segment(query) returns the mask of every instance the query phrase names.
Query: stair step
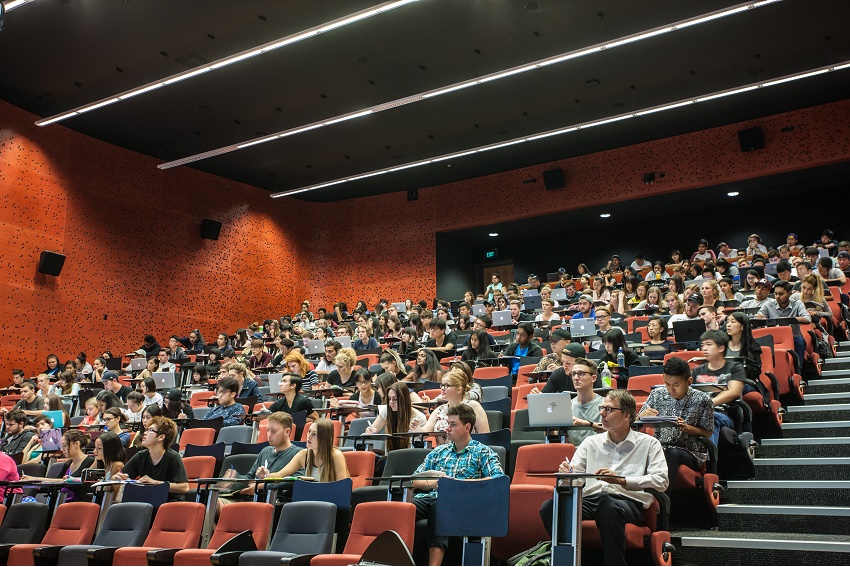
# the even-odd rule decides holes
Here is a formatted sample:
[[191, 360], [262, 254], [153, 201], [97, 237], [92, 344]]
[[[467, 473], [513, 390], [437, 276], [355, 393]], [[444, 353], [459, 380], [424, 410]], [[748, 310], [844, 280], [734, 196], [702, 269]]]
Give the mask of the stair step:
[[839, 370], [834, 370], [822, 369], [821, 376], [822, 378], [833, 377], [845, 377], [850, 376], [850, 370], [841, 369]]
[[672, 543], [677, 547], [672, 556], [674, 564], [679, 565], [827, 565], [847, 563], [850, 558], [850, 536], [829, 534], [702, 530], [693, 532], [673, 532]]
[[826, 378], [824, 379], [812, 380], [808, 381], [805, 390], [805, 396], [807, 399], [810, 394], [819, 393], [839, 392], [850, 391], [850, 378]]
[[810, 393], [808, 387], [805, 396], [805, 404], [808, 405], [821, 405], [820, 406], [832, 403], [839, 400], [850, 400], [850, 391], [820, 392], [822, 393]]
[[763, 439], [760, 445], [756, 450], [756, 456], [766, 458], [787, 458], [850, 457], [850, 437], [821, 437], [817, 438], [799, 438]]
[[754, 481], [727, 481], [725, 490], [721, 494], [724, 503], [748, 505], [829, 506], [837, 502], [845, 502], [850, 501], [850, 481], [838, 480], [815, 481], [811, 480], [756, 480]]
[[850, 508], [831, 506], [803, 506], [722, 504], [717, 507], [719, 530], [739, 531], [794, 532], [799, 530], [801, 526], [816, 526], [819, 533], [840, 535], [850, 533]]
[[757, 480], [840, 480], [850, 478], [850, 457], [821, 457], [819, 458], [757, 458], [753, 461]]
[[834, 358], [823, 360], [822, 370], [834, 370], [843, 369], [850, 370], [850, 358], [846, 357], [838, 357]]
[[811, 405], [788, 406], [783, 418], [783, 422], [795, 423], [806, 422], [850, 420], [850, 404], [815, 404]]
[[834, 420], [832, 421], [809, 421], [794, 423], [784, 421], [782, 425], [782, 433], [784, 438], [807, 438], [830, 437], [850, 437], [850, 421]]

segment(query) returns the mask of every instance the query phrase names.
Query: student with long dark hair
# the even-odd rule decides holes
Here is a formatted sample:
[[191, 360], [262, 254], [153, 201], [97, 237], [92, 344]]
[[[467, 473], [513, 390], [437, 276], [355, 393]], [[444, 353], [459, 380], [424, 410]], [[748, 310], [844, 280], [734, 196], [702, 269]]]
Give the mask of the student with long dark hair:
[[470, 334], [466, 349], [461, 356], [461, 360], [466, 361], [475, 361], [480, 359], [495, 358], [496, 356], [490, 347], [487, 337], [487, 332], [483, 330], [476, 330]]

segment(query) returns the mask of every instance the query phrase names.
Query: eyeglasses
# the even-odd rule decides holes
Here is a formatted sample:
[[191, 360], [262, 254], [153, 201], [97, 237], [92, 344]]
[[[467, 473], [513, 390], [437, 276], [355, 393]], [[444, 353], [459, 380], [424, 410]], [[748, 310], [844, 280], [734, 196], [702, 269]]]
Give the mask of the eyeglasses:
[[600, 406], [599, 410], [601, 414], [605, 414], [610, 413], [614, 411], [621, 410], [623, 410], [623, 408], [619, 408], [607, 406], [602, 405], [604, 406]]
[[596, 318], [598, 319], [605, 318], [609, 318], [610, 316], [610, 315], [599, 313], [597, 313]]
[[576, 371], [572, 371], [570, 375], [574, 378], [579, 377], [577, 378], [582, 378], [586, 376], [591, 375], [591, 373], [587, 371], [583, 371], [580, 370]]
[[155, 435], [159, 435], [159, 432], [156, 430], [152, 428], [148, 428], [144, 431], [147, 433], [147, 432], [151, 432], [155, 434]]
[[369, 381], [363, 381], [360, 380], [356, 381], [357, 386], [358, 385], [369, 385], [372, 383]]
[[451, 384], [443, 383], [440, 386], [440, 388], [441, 390], [449, 388], [453, 386]]

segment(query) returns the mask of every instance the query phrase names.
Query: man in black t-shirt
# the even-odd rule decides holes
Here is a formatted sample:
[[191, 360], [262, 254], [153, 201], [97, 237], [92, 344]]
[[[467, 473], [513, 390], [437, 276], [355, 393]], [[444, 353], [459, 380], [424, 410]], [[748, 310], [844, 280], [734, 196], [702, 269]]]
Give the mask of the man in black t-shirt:
[[705, 358], [692, 360], [705, 360], [705, 363], [692, 370], [693, 383], [712, 383], [723, 384], [727, 386], [727, 390], [716, 393], [711, 400], [715, 407], [714, 416], [714, 430], [712, 436], [713, 444], [717, 444], [721, 427], [725, 426], [735, 429], [735, 424], [722, 407], [717, 407], [741, 399], [746, 377], [745, 369], [740, 363], [724, 359], [729, 337], [723, 332], [715, 330], [706, 332], [700, 337], [701, 349]]
[[102, 374], [101, 382], [103, 383], [104, 389], [110, 391], [120, 398], [122, 402], [126, 403], [128, 394], [134, 390], [128, 386], [125, 386], [120, 383], [118, 375], [113, 371], [107, 371]]
[[301, 411], [306, 411], [308, 421], [317, 419], [318, 415], [310, 399], [299, 393], [302, 386], [302, 380], [300, 375], [292, 373], [284, 373], [281, 379], [279, 390], [284, 395], [277, 400], [269, 409], [270, 412], [276, 412], [280, 411], [290, 414]]
[[429, 339], [426, 343], [426, 347], [434, 351], [444, 352], [454, 350], [458, 343], [457, 335], [452, 331], [446, 332], [447, 328], [447, 323], [445, 319], [441, 318], [436, 318], [431, 321], [429, 327]]
[[121, 473], [116, 473], [113, 478], [117, 480], [125, 480], [132, 479], [147, 485], [156, 485], [169, 482], [169, 501], [176, 501], [183, 500], [186, 493], [189, 489], [188, 478], [180, 455], [170, 447], [176, 438], [177, 432], [176, 424], [172, 420], [158, 415], [152, 419], [148, 428], [144, 430], [141, 443], [142, 449], [125, 464]]
[[[541, 391], [536, 387], [528, 394], [547, 393], [558, 393], [566, 391], [576, 392], [576, 389], [570, 374], [575, 360], [586, 356], [586, 352], [583, 346], [579, 343], [568, 343], [563, 349], [561, 359], [563, 366], [553, 371], [549, 378]], [[593, 388], [602, 388], [602, 383], [601, 378], [597, 375]]]

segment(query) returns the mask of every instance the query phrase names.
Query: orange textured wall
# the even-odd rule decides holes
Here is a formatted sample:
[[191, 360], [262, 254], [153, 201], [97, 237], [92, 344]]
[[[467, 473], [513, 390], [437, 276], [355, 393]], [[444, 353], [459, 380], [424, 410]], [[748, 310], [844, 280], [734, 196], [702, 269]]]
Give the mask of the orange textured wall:
[[[251, 321], [293, 311], [304, 297], [328, 308], [335, 300], [375, 302], [379, 298], [432, 298], [435, 292], [436, 233], [523, 217], [711, 185], [850, 160], [850, 100], [832, 104], [418, 191], [419, 201], [408, 203], [405, 192], [328, 204], [269, 199], [267, 192], [185, 168], [158, 171], [155, 159], [111, 146], [58, 126], [36, 128], [33, 116], [0, 101], [0, 334], [0, 382], [5, 381], [11, 368], [22, 367], [29, 373], [42, 369], [47, 352], [56, 352], [64, 361], [83, 349], [92, 357], [104, 348], [122, 352], [139, 345], [143, 333], [152, 332], [161, 339], [171, 332], [199, 327], [206, 337], [223, 329], [230, 331]], [[521, 181], [556, 166], [568, 172], [570, 201]], [[36, 263], [41, 249], [65, 253], [69, 257], [59, 279], [37, 274]], [[766, 149], [744, 154], [739, 151], [737, 129], [758, 125], [764, 130]], [[510, 187], [522, 192], [523, 208], [481, 207], [495, 188], [501, 195]], [[224, 221], [220, 241], [200, 240], [198, 224], [203, 217]], [[665, 177], [649, 187], [641, 182], [642, 171], [665, 171]], [[339, 223], [322, 223], [321, 218], [349, 218], [344, 231]]]
[[[303, 294], [299, 276], [305, 260], [296, 253], [294, 237], [284, 217], [285, 208], [271, 200], [265, 191], [185, 168], [161, 173], [156, 167], [157, 160], [98, 141], [58, 126], [40, 128], [33, 126], [34, 116], [0, 101], [0, 300], [0, 382], [6, 382], [12, 368], [22, 368], [29, 374], [44, 368], [45, 355], [55, 352], [63, 362], [82, 350], [92, 359], [106, 349], [123, 353], [139, 347], [143, 335], [150, 331], [165, 345], [168, 334], [199, 328], [210, 341], [219, 330], [231, 331], [263, 316], [292, 311]], [[68, 257], [59, 278], [37, 274], [37, 260], [42, 249], [63, 253]], [[199, 224], [204, 217], [224, 222], [219, 241], [201, 240]]]
[[[460, 182], [419, 190], [419, 200], [409, 203], [404, 192], [327, 204], [304, 204], [309, 216], [321, 214], [326, 218], [362, 219], [347, 231], [315, 230], [311, 257], [321, 259], [312, 266], [312, 287], [308, 295], [320, 304], [330, 304], [335, 300], [366, 300], [371, 307], [380, 296], [391, 300], [433, 298], [436, 291], [436, 233], [527, 217], [714, 185], [850, 160], [850, 100], [835, 103], [564, 160]], [[548, 192], [540, 184], [524, 185], [521, 180], [542, 176], [542, 171], [556, 167], [566, 171], [569, 199], [563, 198], [566, 193]], [[755, 126], [762, 127], [766, 146], [763, 150], [741, 153], [736, 131]], [[496, 205], [491, 195], [522, 195], [522, 208]], [[665, 172], [665, 177], [648, 186], [641, 181], [645, 171]], [[615, 239], [629, 235], [610, 235]]]

